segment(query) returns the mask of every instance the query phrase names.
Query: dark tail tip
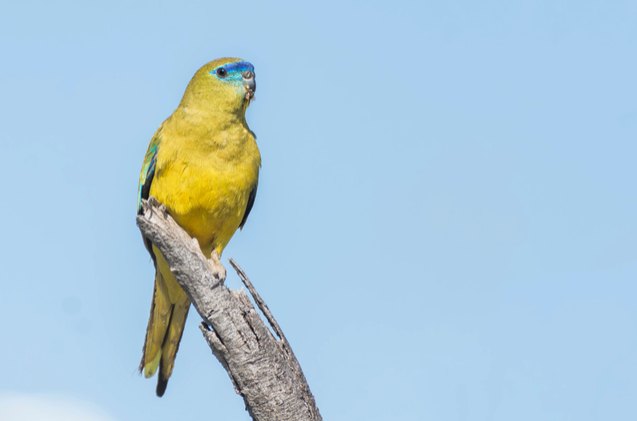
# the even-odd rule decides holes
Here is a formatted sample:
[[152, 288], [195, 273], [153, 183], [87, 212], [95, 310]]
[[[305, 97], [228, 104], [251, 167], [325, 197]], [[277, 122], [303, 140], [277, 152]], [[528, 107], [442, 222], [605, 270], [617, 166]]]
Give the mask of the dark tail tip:
[[167, 387], [168, 379], [163, 379], [160, 372], [160, 376], [159, 374], [158, 379], [156, 390], [156, 394], [159, 398], [163, 396], [165, 392]]

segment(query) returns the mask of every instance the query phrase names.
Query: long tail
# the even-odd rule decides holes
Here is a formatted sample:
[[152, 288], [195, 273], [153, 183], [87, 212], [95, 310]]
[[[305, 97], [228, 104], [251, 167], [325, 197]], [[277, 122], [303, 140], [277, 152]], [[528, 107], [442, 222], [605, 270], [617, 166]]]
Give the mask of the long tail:
[[172, 373], [176, 356], [190, 305], [189, 299], [174, 278], [163, 258], [159, 255], [154, 288], [153, 298], [140, 369], [147, 378], [152, 377], [159, 367], [159, 373], [156, 391], [157, 396], [161, 397], [165, 392], [168, 380]]

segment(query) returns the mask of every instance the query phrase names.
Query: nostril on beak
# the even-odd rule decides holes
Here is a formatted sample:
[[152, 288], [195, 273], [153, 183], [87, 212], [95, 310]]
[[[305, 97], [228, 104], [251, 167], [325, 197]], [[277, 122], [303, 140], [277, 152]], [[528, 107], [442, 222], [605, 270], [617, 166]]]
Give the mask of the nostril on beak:
[[249, 71], [246, 71], [242, 73], [243, 78], [246, 79], [252, 79], [254, 76], [253, 72]]

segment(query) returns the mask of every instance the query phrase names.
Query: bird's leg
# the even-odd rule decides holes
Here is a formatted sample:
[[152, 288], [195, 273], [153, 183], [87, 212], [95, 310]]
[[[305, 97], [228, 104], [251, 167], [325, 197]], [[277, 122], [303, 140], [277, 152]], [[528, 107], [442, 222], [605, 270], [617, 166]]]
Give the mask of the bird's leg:
[[225, 268], [222, 264], [219, 256], [216, 250], [213, 250], [211, 254], [210, 261], [212, 269], [213, 277], [217, 280], [222, 283], [225, 281], [227, 273]]

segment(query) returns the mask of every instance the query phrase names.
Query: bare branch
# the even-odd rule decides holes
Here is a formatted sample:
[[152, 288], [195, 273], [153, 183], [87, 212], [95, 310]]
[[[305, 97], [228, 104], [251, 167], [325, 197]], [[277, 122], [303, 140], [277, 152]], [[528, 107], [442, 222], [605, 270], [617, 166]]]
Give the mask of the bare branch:
[[322, 419], [302, 370], [281, 329], [267, 306], [241, 268], [232, 260], [230, 261], [279, 338], [275, 338], [259, 316], [245, 292], [229, 290], [224, 284], [225, 270], [217, 259], [206, 259], [196, 242], [185, 233], [157, 202], [152, 199], [143, 203], [143, 213], [137, 217], [137, 223], [143, 235], [159, 248], [169, 264], [178, 282], [187, 293], [197, 311], [203, 319], [201, 330], [213, 353], [228, 373], [237, 392], [243, 397], [247, 409], [254, 421], [317, 421]]
[[279, 338], [288, 346], [288, 343], [286, 338], [276, 320], [269, 309], [267, 305], [258, 293], [249, 279], [241, 267], [231, 258], [229, 261], [252, 296], [260, 309], [261, 310]]

